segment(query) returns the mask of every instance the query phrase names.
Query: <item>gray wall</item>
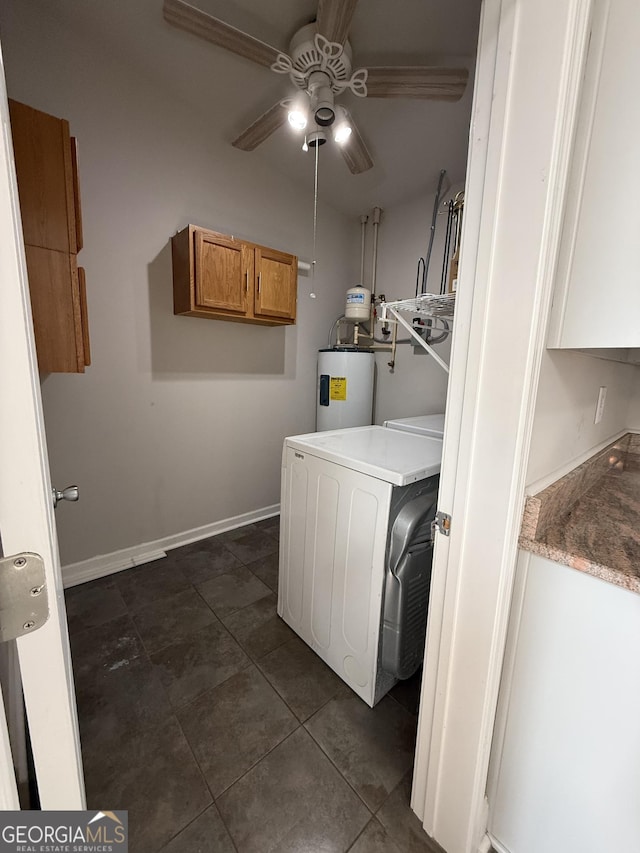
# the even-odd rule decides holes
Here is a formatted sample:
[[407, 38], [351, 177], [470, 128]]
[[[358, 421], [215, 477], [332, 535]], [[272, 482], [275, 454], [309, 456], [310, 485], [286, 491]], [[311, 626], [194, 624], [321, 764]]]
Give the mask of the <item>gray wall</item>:
[[358, 222], [320, 204], [316, 299], [309, 298], [310, 280], [299, 278], [297, 326], [270, 328], [172, 316], [170, 236], [190, 222], [309, 258], [312, 252], [312, 184], [306, 193], [263, 165], [259, 156], [235, 151], [222, 138], [214, 108], [205, 116], [84, 33], [75, 33], [36, 3], [6, 4], [2, 14], [2, 42], [10, 96], [68, 120], [79, 141], [85, 248], [79, 258], [86, 269], [93, 364], [84, 375], [49, 375], [42, 384], [52, 478], [58, 487], [77, 482], [82, 492], [78, 505], [61, 505], [57, 517], [63, 565], [153, 540], [278, 503], [282, 437], [314, 430], [316, 350], [322, 345], [356, 272]]
[[[433, 209], [434, 195], [412, 199], [383, 212], [379, 235], [379, 255], [376, 291], [380, 294], [384, 293], [388, 301], [414, 297], [418, 259], [426, 255]], [[443, 412], [445, 408], [448, 374], [423, 350], [416, 350], [410, 345], [400, 345], [397, 349], [396, 365], [393, 373], [388, 369], [389, 354], [380, 352], [376, 357], [377, 371], [375, 422], [382, 423], [385, 419]], [[446, 207], [440, 206], [443, 215], [438, 216], [428, 279], [428, 291], [439, 292], [446, 226]], [[451, 337], [435, 348], [447, 364], [450, 360]], [[451, 188], [444, 197], [447, 202], [462, 186]], [[400, 328], [398, 336], [406, 339], [409, 334]], [[367, 250], [367, 267], [370, 268], [370, 241]]]
[[[583, 456], [589, 451], [626, 428], [634, 427], [632, 410], [637, 408], [637, 400], [640, 396], [639, 372], [637, 367], [574, 352], [548, 350], [544, 353], [538, 390], [531, 448], [526, 482], [532, 483], [545, 478]], [[607, 386], [607, 393], [604, 416], [600, 424], [593, 424], [600, 385]], [[640, 428], [636, 420], [635, 427]]]

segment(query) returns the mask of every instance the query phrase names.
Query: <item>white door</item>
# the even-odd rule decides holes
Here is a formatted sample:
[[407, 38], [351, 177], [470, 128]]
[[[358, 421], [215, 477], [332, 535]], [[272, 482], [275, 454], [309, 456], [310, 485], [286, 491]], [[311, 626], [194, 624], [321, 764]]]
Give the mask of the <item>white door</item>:
[[[0, 535], [5, 557], [27, 551], [43, 557], [50, 615], [44, 626], [16, 640], [15, 655], [4, 655], [5, 659], [15, 658], [17, 664], [14, 671], [20, 675], [41, 809], [85, 809], [85, 799], [73, 681], [47, 453], [34, 342], [10, 130], [3, 63], [0, 72], [0, 115], [2, 123], [2, 144], [0, 151]], [[18, 799], [4, 706], [0, 701], [0, 809], [19, 809]]]
[[486, 796], [486, 783], [510, 606], [535, 401], [552, 294], [572, 142], [589, 31], [591, 0], [483, 0], [471, 127], [462, 246], [438, 508], [452, 517], [448, 536], [436, 536], [412, 803], [427, 832], [449, 853], [476, 853], [489, 850], [491, 839], [485, 834], [491, 803]]

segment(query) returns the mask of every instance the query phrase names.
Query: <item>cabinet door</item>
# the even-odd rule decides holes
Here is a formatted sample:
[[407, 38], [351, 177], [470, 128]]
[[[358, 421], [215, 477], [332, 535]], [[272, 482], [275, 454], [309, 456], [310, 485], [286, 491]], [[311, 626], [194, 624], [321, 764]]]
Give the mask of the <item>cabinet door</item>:
[[75, 223], [75, 239], [76, 237], [75, 248], [71, 251], [80, 252], [83, 247], [83, 240], [82, 217], [80, 198], [78, 168], [78, 145], [76, 137], [71, 137], [70, 141], [71, 145], [71, 158]]
[[226, 237], [199, 229], [195, 233], [195, 304], [197, 308], [210, 309], [243, 315], [247, 312], [249, 284], [253, 277], [253, 262], [252, 251], [239, 242]]
[[637, 95], [637, 83], [640, 78], [640, 53], [637, 42], [640, 29], [640, 4], [635, 0], [594, 0], [593, 24], [587, 57], [570, 172], [548, 346], [563, 348], [624, 348], [640, 346], [640, 289], [637, 278], [640, 261], [640, 209], [636, 190], [640, 184], [640, 161], [636, 141], [640, 133], [640, 101]]
[[85, 363], [81, 300], [76, 255], [27, 245], [25, 249], [39, 370], [44, 373], [59, 372], [84, 372]]
[[88, 314], [86, 290], [86, 278], [84, 268], [78, 267], [78, 273], [79, 295], [82, 330], [83, 358], [85, 366], [90, 366], [91, 361], [89, 333], [88, 320]]
[[256, 289], [254, 315], [259, 316], [295, 320], [296, 312], [297, 272], [297, 260], [294, 256], [264, 248], [258, 247], [255, 251], [256, 261]]
[[9, 101], [14, 152], [24, 238], [25, 244], [75, 254], [78, 250], [76, 223], [72, 153], [68, 122], [14, 101]]

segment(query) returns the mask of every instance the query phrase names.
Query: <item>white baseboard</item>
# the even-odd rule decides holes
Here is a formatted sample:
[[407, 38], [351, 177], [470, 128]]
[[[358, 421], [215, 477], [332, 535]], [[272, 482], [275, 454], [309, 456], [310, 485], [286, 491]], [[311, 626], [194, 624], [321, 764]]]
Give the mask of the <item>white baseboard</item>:
[[525, 486], [525, 495], [534, 495], [543, 490], [572, 471], [581, 464], [597, 454], [626, 434], [635, 431], [627, 429], [623, 429], [572, 459], [560, 467], [541, 478]]
[[165, 557], [166, 551], [196, 542], [215, 535], [272, 517], [280, 512], [279, 503], [264, 508], [159, 539], [120, 550], [104, 555], [100, 555], [62, 567], [63, 586], [67, 588], [106, 576]]
[[510, 851], [499, 842], [492, 836], [485, 836], [490, 839], [491, 847], [495, 853], [510, 853]]

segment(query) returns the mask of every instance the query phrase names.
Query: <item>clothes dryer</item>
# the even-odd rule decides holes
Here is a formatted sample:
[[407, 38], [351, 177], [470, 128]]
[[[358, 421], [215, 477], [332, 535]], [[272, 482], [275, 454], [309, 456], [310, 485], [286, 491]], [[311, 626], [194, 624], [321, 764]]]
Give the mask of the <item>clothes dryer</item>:
[[285, 438], [283, 453], [278, 615], [371, 707], [399, 680], [413, 675], [423, 660], [432, 554], [431, 523], [435, 516], [442, 443], [438, 438], [370, 425]]
[[392, 429], [435, 437], [442, 439], [444, 435], [444, 423], [445, 415], [443, 413], [397, 419], [391, 419], [384, 422], [384, 426]]

